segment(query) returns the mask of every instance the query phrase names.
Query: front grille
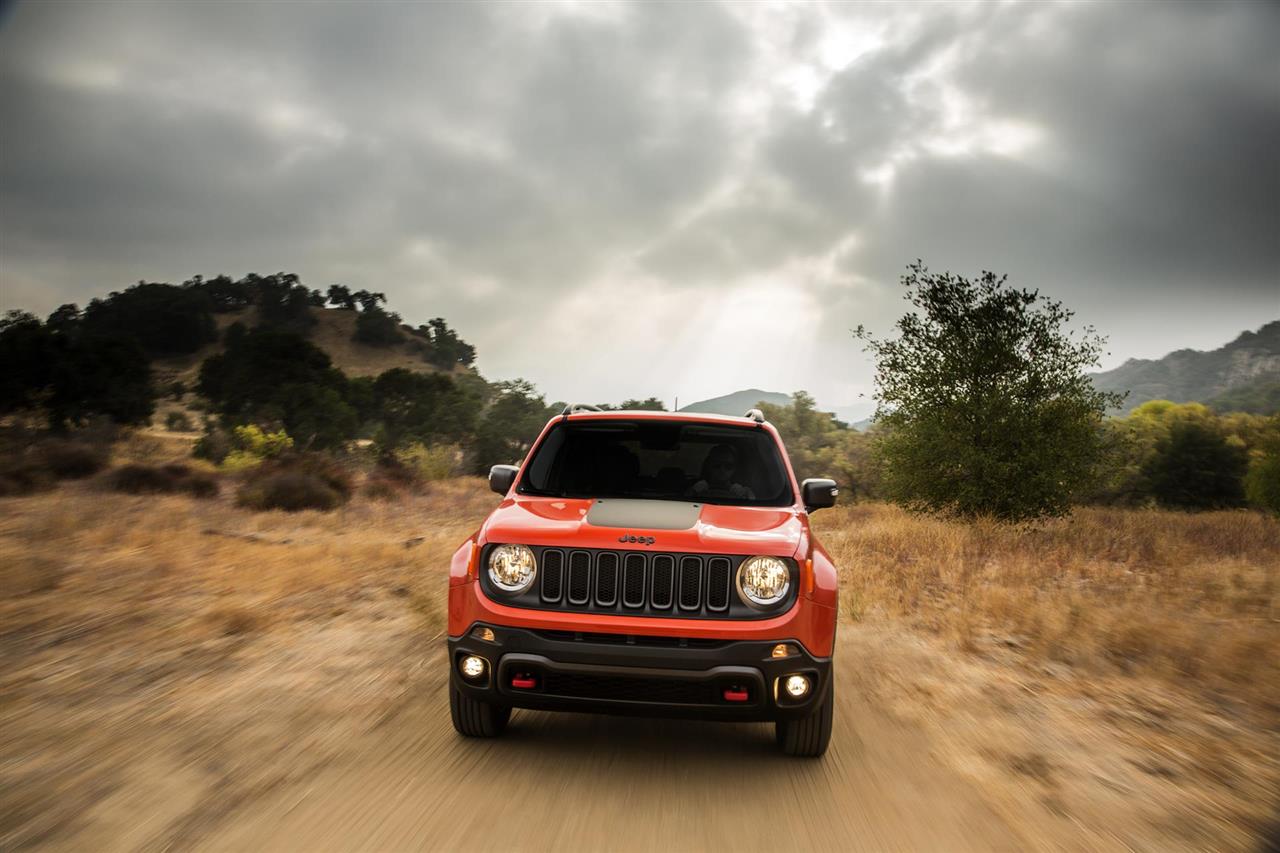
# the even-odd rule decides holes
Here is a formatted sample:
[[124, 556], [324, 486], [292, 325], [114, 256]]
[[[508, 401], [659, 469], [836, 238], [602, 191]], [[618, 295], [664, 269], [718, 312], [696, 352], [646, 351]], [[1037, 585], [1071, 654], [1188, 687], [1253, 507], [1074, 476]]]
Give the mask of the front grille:
[[[788, 600], [772, 611], [760, 611], [744, 605], [734, 590], [734, 573], [746, 556], [658, 553], [644, 551], [568, 549], [534, 546], [540, 577], [530, 590], [514, 596], [492, 587], [487, 571], [479, 573], [485, 592], [502, 603], [531, 608], [664, 617], [754, 619], [768, 618], [786, 611], [795, 600], [799, 572], [793, 561], [787, 560], [793, 576]], [[489, 545], [481, 560], [487, 560]]]

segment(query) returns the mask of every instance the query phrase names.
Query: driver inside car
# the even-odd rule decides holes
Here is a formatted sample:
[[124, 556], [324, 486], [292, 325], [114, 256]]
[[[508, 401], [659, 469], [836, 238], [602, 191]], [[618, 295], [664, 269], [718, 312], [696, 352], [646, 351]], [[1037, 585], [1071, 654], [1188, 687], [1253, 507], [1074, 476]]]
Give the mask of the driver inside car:
[[732, 446], [725, 444], [720, 444], [713, 447], [708, 453], [701, 470], [702, 478], [693, 484], [689, 491], [690, 496], [695, 497], [756, 499], [750, 488], [735, 481], [737, 470], [737, 454]]

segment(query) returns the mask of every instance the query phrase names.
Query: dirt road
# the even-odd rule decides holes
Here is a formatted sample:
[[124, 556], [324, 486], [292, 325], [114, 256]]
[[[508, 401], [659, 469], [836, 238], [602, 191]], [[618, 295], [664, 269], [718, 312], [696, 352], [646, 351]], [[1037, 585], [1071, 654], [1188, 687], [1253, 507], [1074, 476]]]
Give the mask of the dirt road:
[[973, 788], [932, 758], [922, 737], [866, 703], [854, 687], [857, 652], [846, 642], [840, 652], [836, 733], [827, 756], [817, 761], [785, 758], [775, 750], [771, 725], [721, 724], [518, 711], [505, 737], [494, 741], [462, 740], [451, 730], [443, 678], [436, 679], [320, 773], [250, 805], [197, 843], [207, 849], [403, 850], [408, 849], [490, 850], [691, 849], [991, 850], [1024, 848]]

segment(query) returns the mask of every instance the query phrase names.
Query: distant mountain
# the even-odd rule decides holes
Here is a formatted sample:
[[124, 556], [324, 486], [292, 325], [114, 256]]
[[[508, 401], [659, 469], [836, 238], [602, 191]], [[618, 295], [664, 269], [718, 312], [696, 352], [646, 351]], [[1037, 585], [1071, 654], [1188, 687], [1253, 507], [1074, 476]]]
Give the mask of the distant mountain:
[[758, 407], [760, 402], [781, 406], [791, 405], [791, 395], [783, 393], [763, 391], [758, 389], [748, 389], [723, 396], [700, 401], [680, 407], [679, 411], [709, 413], [736, 416], [742, 415], [750, 409]]
[[1178, 350], [1156, 360], [1131, 359], [1113, 370], [1090, 375], [1098, 390], [1130, 392], [1119, 412], [1126, 412], [1149, 400], [1166, 399], [1175, 402], [1231, 403], [1233, 396], [1227, 392], [1249, 386], [1255, 389], [1249, 398], [1267, 399], [1266, 387], [1280, 382], [1280, 319], [1268, 323], [1255, 332], [1245, 332], [1228, 344], [1212, 351]]

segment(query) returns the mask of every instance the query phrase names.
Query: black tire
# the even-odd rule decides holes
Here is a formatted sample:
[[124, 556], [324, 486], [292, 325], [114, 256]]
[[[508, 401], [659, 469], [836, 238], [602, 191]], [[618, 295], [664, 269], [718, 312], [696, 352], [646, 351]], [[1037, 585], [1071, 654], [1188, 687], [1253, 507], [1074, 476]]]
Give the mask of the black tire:
[[801, 757], [820, 757], [826, 752], [832, 734], [834, 705], [834, 682], [828, 685], [824, 700], [805, 718], [793, 720], [780, 720], [775, 723], [777, 743], [786, 755]]
[[468, 737], [495, 737], [501, 735], [507, 726], [511, 713], [510, 706], [500, 706], [470, 698], [451, 685], [450, 690], [450, 707], [453, 726], [458, 733]]

